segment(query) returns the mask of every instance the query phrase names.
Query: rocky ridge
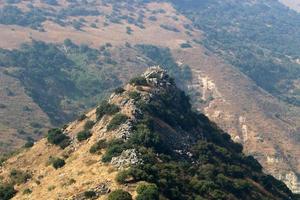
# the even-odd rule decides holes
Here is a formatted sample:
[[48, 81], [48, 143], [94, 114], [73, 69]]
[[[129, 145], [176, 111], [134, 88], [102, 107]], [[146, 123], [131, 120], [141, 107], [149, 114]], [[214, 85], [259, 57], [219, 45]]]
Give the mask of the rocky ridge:
[[[151, 67], [140, 77], [134, 78], [123, 88], [118, 88], [110, 97], [107, 102], [103, 102], [98, 108], [91, 111], [84, 116], [61, 129], [50, 130], [47, 139], [43, 139], [30, 148], [9, 159], [1, 166], [0, 173], [4, 185], [9, 183], [14, 185], [13, 189], [17, 192], [12, 199], [71, 199], [75, 200], [88, 199], [105, 199], [116, 190], [121, 189], [128, 192], [135, 198], [142, 195], [137, 188], [142, 184], [148, 183], [155, 192], [153, 199], [158, 199], [158, 194], [165, 199], [195, 199], [199, 198], [216, 199], [294, 199], [294, 196], [284, 184], [270, 176], [263, 173], [258, 162], [251, 157], [243, 155], [241, 146], [231, 141], [229, 136], [202, 114], [193, 112], [187, 96], [177, 88], [172, 78], [163, 70], [159, 67]], [[52, 140], [53, 133], [57, 135], [56, 140]]]

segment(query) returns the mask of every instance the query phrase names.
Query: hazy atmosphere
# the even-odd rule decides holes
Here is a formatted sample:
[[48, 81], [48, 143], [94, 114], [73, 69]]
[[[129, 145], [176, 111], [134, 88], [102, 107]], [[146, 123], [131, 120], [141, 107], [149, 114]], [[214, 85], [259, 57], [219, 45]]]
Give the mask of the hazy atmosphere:
[[102, 0], [0, 0], [0, 200], [18, 199], [23, 200], [82, 200], [87, 199], [118, 200], [300, 200], [300, 0]]

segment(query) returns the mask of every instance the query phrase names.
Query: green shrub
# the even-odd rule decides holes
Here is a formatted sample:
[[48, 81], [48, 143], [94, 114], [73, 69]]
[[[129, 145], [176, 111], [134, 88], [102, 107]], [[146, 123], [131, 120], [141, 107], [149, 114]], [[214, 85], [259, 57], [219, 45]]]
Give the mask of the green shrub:
[[110, 115], [112, 115], [120, 111], [119, 107], [113, 104], [108, 103], [107, 101], [103, 101], [100, 105], [96, 110], [97, 121], [98, 120], [100, 120], [105, 114]]
[[119, 87], [115, 89], [114, 92], [116, 94], [121, 94], [126, 90], [124, 88], [120, 87]]
[[98, 151], [107, 147], [107, 143], [105, 139], [101, 139], [103, 140], [100, 140], [91, 146], [90, 150], [88, 151], [93, 154], [98, 152]]
[[140, 77], [135, 77], [131, 79], [129, 83], [132, 85], [134, 85], [147, 86], [148, 84], [146, 78], [144, 77], [138, 76]]
[[133, 100], [137, 101], [141, 99], [141, 97], [140, 93], [135, 91], [130, 91], [132, 92], [129, 92], [128, 96], [130, 97], [128, 98], [135, 99]]
[[102, 162], [110, 162], [113, 156], [114, 157], [119, 156], [122, 152], [122, 151], [126, 149], [126, 147], [124, 141], [120, 139], [116, 139], [118, 140], [113, 140], [109, 142], [107, 146], [108, 146], [108, 148], [102, 158]]
[[48, 131], [47, 139], [49, 143], [54, 144], [59, 146], [63, 149], [69, 145], [70, 143], [70, 138], [61, 131], [60, 129], [56, 128], [54, 129], [52, 129]]
[[123, 190], [119, 189], [117, 190], [116, 190], [110, 193], [108, 197], [108, 200], [132, 200], [132, 198], [131, 194]]
[[159, 194], [158, 187], [154, 184], [142, 184], [137, 187], [137, 191], [138, 195], [137, 194], [136, 200], [158, 200], [159, 198]]
[[78, 141], [82, 141], [86, 140], [92, 136], [91, 132], [87, 130], [84, 130], [80, 132], [77, 134], [77, 137]]
[[23, 192], [24, 195], [29, 194], [33, 193], [32, 192], [32, 190], [28, 188], [26, 188]]
[[83, 114], [79, 117], [78, 121], [82, 121], [88, 117], [84, 114]]
[[94, 125], [95, 123], [91, 120], [89, 120], [85, 123], [84, 128], [86, 130], [87, 130], [91, 129]]
[[84, 194], [85, 197], [89, 199], [97, 196], [96, 192], [92, 191], [85, 191]]
[[30, 173], [21, 171], [21, 170], [12, 169], [10, 173], [10, 178], [12, 183], [15, 184], [20, 184], [25, 183], [32, 177]]
[[52, 162], [52, 166], [56, 169], [63, 167], [65, 165], [65, 161], [63, 159], [59, 158], [51, 158], [53, 159]]
[[121, 184], [122, 184], [126, 183], [129, 176], [130, 176], [130, 172], [129, 170], [126, 170], [118, 172], [117, 176], [116, 177], [116, 181]]
[[191, 48], [192, 46], [188, 43], [183, 43], [179, 46], [182, 48]]
[[24, 148], [31, 148], [34, 144], [34, 142], [32, 141], [28, 141], [24, 144]]
[[125, 123], [128, 119], [129, 118], [125, 115], [120, 113], [118, 114], [117, 114], [112, 118], [110, 122], [107, 126], [107, 130], [109, 131], [117, 129], [121, 124]]
[[3, 200], [8, 200], [14, 197], [14, 195], [18, 192], [14, 189], [13, 185], [9, 184], [0, 184], [0, 199]]

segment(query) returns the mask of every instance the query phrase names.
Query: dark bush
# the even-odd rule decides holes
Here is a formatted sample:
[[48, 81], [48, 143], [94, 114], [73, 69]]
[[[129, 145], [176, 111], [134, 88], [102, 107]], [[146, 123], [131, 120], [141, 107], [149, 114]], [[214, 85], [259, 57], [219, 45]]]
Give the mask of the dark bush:
[[124, 88], [120, 87], [119, 87], [115, 89], [114, 92], [114, 93], [118, 94], [122, 94], [125, 90]]
[[32, 141], [27, 141], [24, 145], [25, 148], [31, 148], [34, 144], [34, 142]]
[[88, 130], [84, 130], [80, 132], [77, 134], [77, 137], [78, 141], [82, 141], [86, 140], [92, 136], [91, 132]]
[[26, 188], [23, 192], [23, 194], [27, 195], [25, 194], [31, 194], [32, 192], [32, 190], [28, 188]]
[[120, 125], [126, 122], [128, 118], [126, 115], [120, 113], [118, 114], [117, 114], [112, 118], [110, 122], [107, 126], [107, 130], [109, 131], [117, 129]]
[[159, 192], [158, 187], [154, 184], [142, 184], [137, 187], [137, 191], [138, 195], [137, 194], [136, 200], [158, 200], [159, 198]]
[[119, 107], [113, 104], [108, 103], [107, 101], [103, 101], [97, 109], [96, 111], [97, 119], [98, 120], [102, 118], [105, 114], [110, 115], [112, 115], [120, 111]]
[[89, 199], [89, 198], [93, 198], [97, 196], [96, 192], [92, 191], [85, 191], [84, 194], [85, 197]]
[[83, 114], [79, 117], [78, 121], [82, 121], [88, 117], [84, 114]]
[[98, 151], [107, 147], [107, 143], [105, 139], [101, 139], [103, 140], [100, 140], [91, 146], [90, 150], [88, 151], [93, 154], [98, 152]]
[[116, 181], [121, 184], [122, 184], [126, 183], [129, 176], [130, 176], [130, 172], [129, 170], [126, 170], [118, 172], [117, 176], [116, 177]]
[[59, 158], [52, 158], [52, 166], [56, 169], [63, 167], [65, 165], [65, 161], [63, 159]]
[[61, 131], [60, 129], [56, 128], [54, 129], [52, 129], [48, 131], [47, 139], [49, 143], [54, 144], [59, 146], [63, 149], [68, 146], [70, 142], [70, 138]]
[[141, 99], [141, 97], [140, 93], [139, 93], [135, 91], [130, 91], [132, 92], [129, 92], [128, 96], [130, 97], [128, 98], [135, 99], [133, 100], [137, 101]]
[[110, 162], [113, 156], [114, 157], [119, 156], [122, 152], [122, 151], [126, 149], [126, 148], [125, 144], [123, 140], [117, 139], [118, 140], [113, 140], [111, 141], [107, 144], [108, 148], [102, 158], [102, 161], [105, 162]]
[[84, 128], [86, 130], [87, 130], [91, 129], [94, 125], [95, 123], [91, 120], [89, 120], [85, 123]]
[[0, 184], [0, 199], [3, 200], [8, 200], [14, 197], [14, 196], [17, 192], [14, 188], [14, 186], [10, 184]]
[[123, 190], [119, 189], [120, 190], [116, 190], [110, 193], [108, 197], [108, 200], [132, 200], [132, 198], [131, 194]]
[[179, 46], [182, 48], [191, 48], [192, 46], [188, 43], [183, 43]]
[[146, 78], [144, 77], [138, 76], [140, 77], [135, 77], [131, 79], [129, 83], [132, 85], [134, 85], [147, 86], [148, 84]]

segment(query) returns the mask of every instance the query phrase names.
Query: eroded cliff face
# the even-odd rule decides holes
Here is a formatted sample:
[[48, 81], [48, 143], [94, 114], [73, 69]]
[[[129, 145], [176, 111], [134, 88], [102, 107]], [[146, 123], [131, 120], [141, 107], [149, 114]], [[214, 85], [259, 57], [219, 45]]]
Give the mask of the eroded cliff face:
[[[215, 81], [204, 72], [198, 70], [194, 70], [194, 82], [190, 87], [199, 91], [202, 104], [198, 104], [196, 108], [205, 113], [209, 118], [217, 123], [220, 127], [228, 132], [234, 141], [243, 144], [245, 147], [245, 152], [254, 155], [262, 164], [265, 168], [266, 172], [270, 173], [279, 179], [284, 181], [295, 193], [300, 193], [300, 180], [298, 175], [299, 173], [299, 164], [297, 160], [297, 155], [299, 155], [299, 148], [293, 141], [293, 134], [298, 134], [291, 131], [288, 124], [286, 124], [283, 120], [277, 119], [272, 116], [265, 115], [266, 111], [261, 106], [259, 100], [258, 103], [253, 103], [254, 94], [249, 94], [247, 102], [246, 100], [243, 106], [238, 105], [238, 101], [233, 101], [227, 96], [229, 95], [226, 90], [220, 89]], [[291, 156], [290, 151], [297, 152], [295, 156]], [[240, 94], [245, 92], [235, 94], [238, 99]], [[252, 105], [248, 104], [252, 101]]]
[[[300, 108], [291, 108], [287, 107], [271, 95], [255, 85], [252, 81], [236, 70], [233, 66], [226, 64], [220, 60], [208, 54], [200, 56], [194, 54], [193, 51], [186, 50], [182, 52], [173, 51], [179, 61], [184, 64], [188, 64], [193, 69], [193, 81], [189, 84], [188, 88], [193, 97], [194, 108], [205, 113], [209, 118], [217, 123], [221, 128], [229, 133], [234, 141], [238, 142], [244, 145], [245, 152], [255, 156], [263, 166], [266, 172], [285, 182], [293, 191], [299, 193], [300, 187], [299, 183], [300, 163], [299, 164], [300, 149], [297, 143], [299, 135], [299, 123], [295, 117]], [[198, 51], [206, 51], [199, 48]]]

